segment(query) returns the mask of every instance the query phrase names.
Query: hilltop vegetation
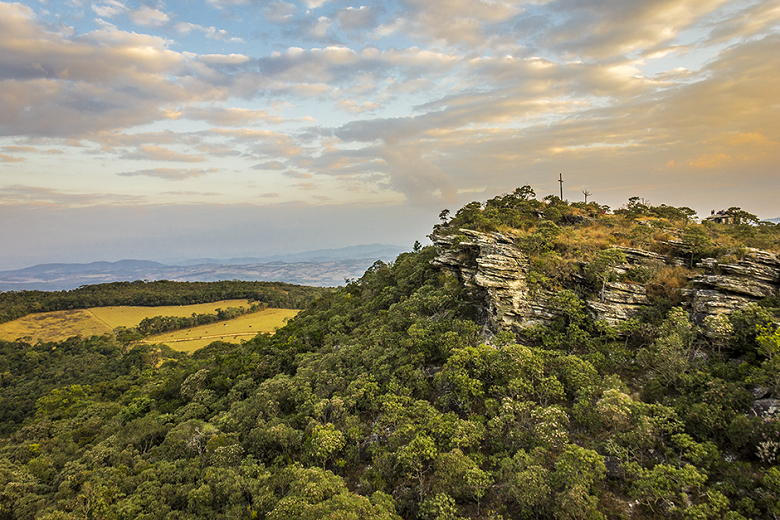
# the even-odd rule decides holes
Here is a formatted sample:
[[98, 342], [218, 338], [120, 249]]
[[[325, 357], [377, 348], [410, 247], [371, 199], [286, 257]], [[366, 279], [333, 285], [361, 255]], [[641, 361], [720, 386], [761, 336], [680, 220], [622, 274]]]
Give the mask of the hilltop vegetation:
[[558, 318], [519, 337], [488, 327], [481, 295], [430, 265], [437, 252], [430, 246], [400, 255], [392, 265], [378, 262], [360, 278], [316, 300], [274, 336], [260, 335], [238, 346], [217, 342], [186, 357], [163, 346], [137, 346], [128, 351], [112, 336], [36, 345], [0, 342], [3, 439], [0, 444], [0, 519], [116, 518], [415, 519], [666, 519], [762, 519], [780, 516], [780, 419], [750, 412], [756, 398], [772, 399], [780, 390], [780, 336], [775, 297], [720, 318], [719, 336], [707, 336], [673, 300], [649, 314], [614, 327], [592, 319], [574, 292], [566, 289], [568, 279], [589, 279], [597, 291], [604, 268], [592, 267], [614, 243], [648, 248], [686, 247], [693, 264], [706, 255], [740, 255], [739, 248], [757, 246], [777, 250], [777, 226], [694, 225], [686, 208], [654, 207], [636, 200], [610, 215], [599, 204], [577, 205], [553, 199], [539, 201], [527, 190], [462, 208], [451, 220], [445, 212], [438, 231], [458, 236], [461, 228], [510, 231], [533, 258], [540, 285], [560, 288], [555, 301]]

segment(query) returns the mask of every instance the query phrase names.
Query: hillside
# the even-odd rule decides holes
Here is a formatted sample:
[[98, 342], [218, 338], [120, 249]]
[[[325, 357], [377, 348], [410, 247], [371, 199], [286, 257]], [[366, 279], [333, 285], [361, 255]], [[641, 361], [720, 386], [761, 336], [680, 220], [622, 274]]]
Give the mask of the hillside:
[[[780, 516], [780, 400], [780, 332], [778, 328], [778, 225], [753, 223], [751, 214], [731, 207], [734, 224], [695, 224], [689, 209], [654, 205], [635, 199], [613, 212], [597, 204], [570, 204], [552, 197], [541, 201], [526, 187], [484, 203], [471, 203], [451, 216], [445, 211], [432, 236], [436, 245], [401, 254], [392, 264], [377, 262], [360, 278], [321, 297], [273, 336], [260, 335], [240, 345], [216, 343], [187, 356], [160, 345], [140, 345], [127, 351], [110, 335], [51, 344], [0, 343], [0, 425], [0, 518], [68, 518], [460, 519], [762, 519]], [[624, 313], [613, 313], [619, 291], [639, 297], [623, 299]], [[730, 305], [697, 305], [697, 296], [722, 301]]]

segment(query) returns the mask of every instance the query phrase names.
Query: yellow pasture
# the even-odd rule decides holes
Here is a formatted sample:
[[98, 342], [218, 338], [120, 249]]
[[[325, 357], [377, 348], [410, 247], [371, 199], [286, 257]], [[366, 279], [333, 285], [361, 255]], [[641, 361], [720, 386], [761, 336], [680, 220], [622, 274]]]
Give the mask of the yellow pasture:
[[223, 341], [233, 343], [238, 343], [242, 340], [250, 339], [259, 333], [273, 333], [275, 329], [284, 326], [287, 320], [295, 316], [300, 311], [287, 309], [267, 309], [261, 312], [241, 316], [232, 320], [197, 327], [148, 337], [143, 342], [150, 343], [164, 343], [176, 350], [190, 352], [206, 346], [215, 341]]
[[[135, 327], [143, 318], [158, 316], [189, 316], [193, 314], [215, 313], [216, 308], [239, 307], [250, 308], [252, 303], [242, 300], [226, 300], [218, 302], [185, 306], [141, 307], [105, 307], [31, 314], [13, 321], [0, 324], [0, 339], [8, 341], [24, 338], [32, 342], [60, 341], [76, 335], [89, 336], [110, 333], [118, 326]], [[285, 309], [267, 309], [260, 312], [241, 316], [233, 320], [146, 338], [147, 343], [165, 343], [177, 350], [191, 352], [218, 340], [234, 342], [250, 338], [258, 333], [271, 332], [285, 324], [286, 320], [296, 315], [300, 311]]]
[[101, 335], [107, 333], [111, 333], [114, 328], [102, 321], [95, 318], [89, 310], [76, 310], [60, 311], [30, 314], [16, 320], [0, 324], [0, 339], [11, 341], [21, 338], [26, 338], [33, 342], [41, 341], [45, 342], [54, 341], [60, 341], [76, 335], [86, 336]]
[[168, 316], [187, 317], [193, 314], [215, 314], [217, 308], [225, 309], [229, 307], [243, 307], [248, 310], [251, 306], [251, 302], [244, 300], [224, 300], [216, 302], [183, 306], [168, 306], [152, 307], [130, 306], [101, 307], [88, 309], [94, 317], [113, 329], [119, 326], [136, 327], [143, 319], [158, 316]]

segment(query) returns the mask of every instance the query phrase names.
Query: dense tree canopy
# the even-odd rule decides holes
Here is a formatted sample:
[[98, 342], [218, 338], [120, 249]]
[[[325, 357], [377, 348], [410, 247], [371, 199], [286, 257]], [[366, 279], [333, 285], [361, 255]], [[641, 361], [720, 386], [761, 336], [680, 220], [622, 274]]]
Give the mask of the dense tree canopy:
[[[114, 518], [119, 519], [193, 518], [340, 519], [595, 519], [599, 518], [758, 519], [780, 515], [780, 419], [748, 414], [755, 389], [777, 396], [780, 343], [772, 303], [753, 305], [720, 320], [718, 343], [674, 304], [615, 328], [592, 320], [573, 291], [561, 291], [555, 301], [560, 318], [521, 337], [488, 328], [478, 295], [432, 266], [433, 247], [423, 247], [388, 264], [377, 262], [359, 279], [321, 297], [274, 335], [260, 335], [239, 345], [218, 342], [187, 356], [161, 346], [136, 347], [126, 351], [115, 337], [75, 338], [57, 344], [0, 343], [0, 414], [0, 519]], [[572, 206], [560, 201], [536, 201], [532, 192], [523, 189], [492, 204], [563, 227]], [[539, 257], [557, 252], [557, 235], [540, 233]], [[590, 275], [597, 291], [613, 259], [606, 255]], [[479, 222], [482, 205], [459, 210], [452, 221]], [[535, 211], [549, 212], [555, 206], [558, 225]]]

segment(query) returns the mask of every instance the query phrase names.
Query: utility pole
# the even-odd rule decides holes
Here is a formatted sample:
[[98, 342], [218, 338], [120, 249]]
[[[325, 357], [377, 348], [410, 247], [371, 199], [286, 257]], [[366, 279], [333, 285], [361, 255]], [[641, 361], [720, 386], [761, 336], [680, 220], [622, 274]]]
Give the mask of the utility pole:
[[563, 184], [562, 175], [563, 174], [559, 173], [559, 181], [558, 181], [560, 184], [560, 198], [562, 202], [564, 200], [563, 195]]

